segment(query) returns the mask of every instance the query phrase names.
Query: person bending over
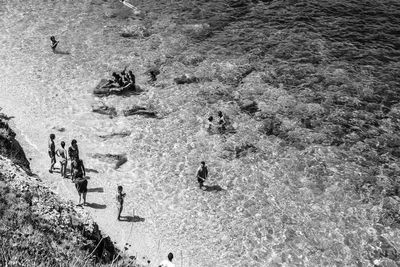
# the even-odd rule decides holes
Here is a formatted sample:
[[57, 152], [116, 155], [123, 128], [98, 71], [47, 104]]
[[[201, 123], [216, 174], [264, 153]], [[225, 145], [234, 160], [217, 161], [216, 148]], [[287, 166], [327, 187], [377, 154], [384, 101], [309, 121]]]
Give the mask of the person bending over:
[[56, 41], [55, 37], [53, 36], [50, 37], [51, 43], [51, 47], [53, 51], [54, 52], [59, 42], [60, 41]]

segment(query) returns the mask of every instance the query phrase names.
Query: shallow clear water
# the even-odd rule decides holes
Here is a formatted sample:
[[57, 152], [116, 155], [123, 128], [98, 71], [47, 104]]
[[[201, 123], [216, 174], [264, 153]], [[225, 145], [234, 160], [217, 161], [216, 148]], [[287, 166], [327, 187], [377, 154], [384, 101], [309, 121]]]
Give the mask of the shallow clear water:
[[[214, 148], [219, 146], [220, 137], [207, 135], [201, 126], [202, 118], [206, 111], [193, 101], [200, 88], [184, 91], [176, 87], [154, 88], [147, 84], [147, 76], [143, 74], [147, 63], [142, 55], [147, 53], [146, 58], [151, 58], [152, 51], [137, 40], [119, 38], [119, 31], [129, 20], [118, 18], [110, 19], [105, 16], [105, 10], [110, 7], [110, 3], [98, 1], [1, 1], [0, 53], [2, 77], [0, 81], [1, 94], [0, 105], [7, 114], [15, 116], [14, 120], [22, 135], [38, 151], [28, 153], [33, 159], [33, 169], [44, 176], [46, 171], [37, 158], [46, 157], [46, 147], [48, 134], [55, 131], [58, 141], [77, 139], [86, 167], [97, 171], [90, 173], [91, 184], [104, 188], [104, 193], [100, 196], [89, 193], [88, 199], [103, 198], [102, 204], [107, 204], [106, 211], [91, 210], [104, 230], [122, 246], [126, 241], [134, 245], [130, 253], [149, 256], [152, 260], [161, 259], [169, 251], [173, 251], [178, 261], [184, 262], [184, 266], [195, 266], [203, 262], [203, 266], [230, 266], [229, 261], [236, 262], [231, 256], [232, 251], [246, 251], [244, 246], [232, 242], [227, 232], [238, 222], [242, 224], [249, 219], [231, 213], [237, 208], [228, 202], [232, 192], [203, 192], [198, 190], [193, 176], [201, 158], [210, 163], [218, 152]], [[147, 90], [146, 94], [129, 98], [109, 97], [103, 101], [120, 109], [136, 103], [152, 103], [169, 115], [162, 120], [127, 117], [110, 118], [91, 112], [91, 104], [100, 101], [92, 96], [91, 91], [100, 79], [108, 76], [111, 71], [119, 70], [128, 65], [137, 75], [137, 83]], [[136, 214], [146, 219], [145, 226], [135, 225], [133, 230], [123, 226], [119, 231], [108, 218], [104, 219], [99, 216], [113, 216], [112, 204], [115, 187], [121, 183], [128, 194], [126, 212], [135, 209]], [[224, 164], [217, 161], [211, 167], [211, 183], [217, 183], [224, 188], [234, 172], [235, 163]], [[113, 165], [91, 158], [94, 153], [127, 153], [129, 161], [118, 170], [114, 170]], [[61, 194], [72, 194], [66, 198], [75, 199], [74, 190], [67, 182], [60, 183], [57, 178], [46, 179], [48, 183]], [[53, 54], [49, 47], [49, 38], [53, 34], [60, 42], [58, 49], [71, 54]], [[124, 138], [115, 137], [105, 141], [98, 136], [123, 131], [131, 131], [131, 135]], [[58, 132], [52, 128], [64, 127], [66, 132]], [[147, 231], [143, 235], [136, 232]]]

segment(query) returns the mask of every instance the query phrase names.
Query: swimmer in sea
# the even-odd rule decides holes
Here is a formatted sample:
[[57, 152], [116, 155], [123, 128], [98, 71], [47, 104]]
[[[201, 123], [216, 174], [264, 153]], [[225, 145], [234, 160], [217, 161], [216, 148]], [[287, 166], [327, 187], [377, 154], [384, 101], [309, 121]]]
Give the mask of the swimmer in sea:
[[58, 40], [57, 42], [54, 36], [51, 36], [50, 39], [52, 43], [51, 42], [51, 47], [53, 51], [55, 50], [59, 42]]

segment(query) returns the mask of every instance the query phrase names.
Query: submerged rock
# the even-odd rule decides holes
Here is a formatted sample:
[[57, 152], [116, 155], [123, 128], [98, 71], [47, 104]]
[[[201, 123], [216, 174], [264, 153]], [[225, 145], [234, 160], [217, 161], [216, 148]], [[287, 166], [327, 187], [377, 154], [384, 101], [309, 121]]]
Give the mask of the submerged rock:
[[138, 94], [142, 91], [139, 85], [134, 85], [122, 87], [117, 87], [108, 84], [108, 80], [106, 79], [102, 79], [96, 87], [94, 88], [93, 93], [94, 95], [102, 97], [104, 96], [113, 95], [121, 95]]
[[174, 82], [177, 84], [183, 84], [198, 83], [200, 81], [199, 78], [193, 76], [181, 75], [183, 76], [174, 78]]
[[150, 35], [150, 33], [146, 27], [142, 25], [138, 24], [133, 24], [135, 25], [128, 25], [124, 27], [123, 28], [120, 33], [121, 36], [125, 38], [140, 38], [149, 37]]
[[115, 164], [115, 169], [117, 169], [122, 165], [127, 162], [127, 158], [126, 154], [109, 154], [111, 153], [104, 154], [96, 153], [92, 155], [93, 158], [98, 159], [102, 161], [107, 162], [113, 164]]
[[109, 139], [115, 137], [126, 137], [131, 135], [131, 132], [129, 131], [122, 131], [124, 132], [114, 133], [102, 135], [99, 135], [99, 137], [105, 139]]
[[157, 113], [155, 111], [149, 110], [145, 107], [137, 106], [136, 105], [128, 109], [123, 111], [124, 116], [140, 115], [143, 116], [151, 118], [155, 118], [157, 117]]
[[101, 102], [92, 105], [92, 110], [93, 112], [101, 114], [110, 116], [111, 118], [117, 116], [117, 112], [115, 108], [116, 107], [110, 107]]
[[240, 106], [241, 110], [247, 113], [252, 114], [256, 113], [259, 109], [257, 103], [254, 101], [248, 99], [244, 99], [246, 100], [241, 101]]

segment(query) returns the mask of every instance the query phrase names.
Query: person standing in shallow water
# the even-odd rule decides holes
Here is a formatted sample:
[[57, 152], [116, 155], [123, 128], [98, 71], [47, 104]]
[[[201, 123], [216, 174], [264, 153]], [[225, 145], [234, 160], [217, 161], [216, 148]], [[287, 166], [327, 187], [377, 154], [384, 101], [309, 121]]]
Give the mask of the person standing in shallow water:
[[49, 140], [48, 143], [48, 153], [51, 160], [49, 172], [52, 173], [53, 173], [53, 169], [56, 162], [56, 157], [55, 144], [54, 142], [55, 136], [54, 134], [50, 134]]
[[175, 264], [172, 263], [173, 258], [173, 254], [170, 252], [168, 255], [168, 260], [165, 260], [160, 263], [158, 267], [175, 267]]
[[199, 188], [202, 189], [204, 185], [204, 183], [208, 176], [208, 171], [207, 166], [206, 166], [204, 161], [202, 161], [200, 167], [198, 169], [196, 174], [197, 180], [199, 184]]
[[65, 148], [65, 143], [63, 140], [61, 143], [61, 148], [59, 148], [56, 152], [57, 156], [61, 158], [60, 161], [60, 171], [61, 175], [63, 178], [67, 178], [66, 170], [67, 164], [67, 151]]
[[77, 142], [74, 138], [71, 142], [71, 146], [68, 149], [68, 154], [70, 158], [71, 162], [71, 176], [73, 176], [73, 162], [79, 160], [79, 149], [77, 143]]
[[55, 37], [53, 36], [50, 37], [51, 43], [51, 47], [53, 51], [54, 52], [59, 42], [60, 41], [56, 41]]

